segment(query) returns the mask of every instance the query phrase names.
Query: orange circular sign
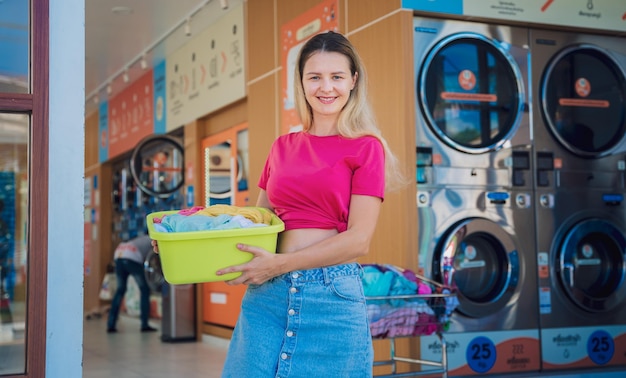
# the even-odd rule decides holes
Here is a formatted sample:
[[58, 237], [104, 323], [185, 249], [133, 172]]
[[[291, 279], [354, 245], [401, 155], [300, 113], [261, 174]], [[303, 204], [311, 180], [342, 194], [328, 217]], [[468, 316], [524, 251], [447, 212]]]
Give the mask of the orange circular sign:
[[575, 90], [577, 94], [581, 97], [587, 97], [590, 93], [591, 89], [590, 84], [588, 80], [584, 78], [579, 78], [575, 83]]
[[465, 90], [470, 90], [474, 88], [476, 84], [476, 77], [472, 71], [467, 69], [465, 69], [460, 72], [458, 76], [459, 85]]

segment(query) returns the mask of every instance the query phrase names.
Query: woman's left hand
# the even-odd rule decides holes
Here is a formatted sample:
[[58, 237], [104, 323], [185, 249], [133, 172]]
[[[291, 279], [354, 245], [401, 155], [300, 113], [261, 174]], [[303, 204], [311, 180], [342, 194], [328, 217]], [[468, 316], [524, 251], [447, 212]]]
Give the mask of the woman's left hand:
[[231, 280], [225, 281], [228, 285], [232, 285], [245, 284], [245, 285], [254, 284], [259, 285], [276, 276], [276, 267], [275, 259], [277, 255], [259, 247], [243, 244], [238, 244], [237, 248], [242, 251], [251, 253], [253, 256], [252, 260], [244, 264], [236, 265], [221, 269], [216, 272], [218, 276], [229, 273], [238, 272], [243, 273], [238, 277]]

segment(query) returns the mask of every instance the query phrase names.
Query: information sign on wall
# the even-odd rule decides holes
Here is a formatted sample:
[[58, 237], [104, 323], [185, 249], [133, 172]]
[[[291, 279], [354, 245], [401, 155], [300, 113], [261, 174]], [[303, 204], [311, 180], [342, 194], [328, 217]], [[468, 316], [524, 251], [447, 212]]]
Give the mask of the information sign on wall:
[[153, 75], [152, 70], [150, 70], [109, 101], [109, 158], [117, 156], [132, 149], [138, 142], [146, 136], [152, 134], [154, 129], [154, 117], [153, 104], [154, 100], [153, 89]]
[[321, 32], [331, 30], [338, 31], [338, 9], [337, 0], [328, 0], [323, 2], [282, 26], [281, 31], [281, 54], [282, 76], [282, 126], [281, 131], [283, 134], [301, 129], [301, 123], [299, 119], [295, 108], [294, 89], [294, 75], [297, 56], [302, 46], [310, 37]]
[[153, 70], [154, 102], [154, 134], [161, 134], [166, 132], [166, 87], [167, 83], [166, 78], [166, 63], [165, 60], [155, 66]]
[[99, 162], [104, 162], [108, 160], [108, 147], [109, 143], [108, 132], [108, 103], [109, 102], [105, 101], [100, 104], [99, 108], [98, 119], [98, 142]]
[[244, 20], [243, 4], [228, 12], [214, 24], [200, 33], [180, 49], [167, 58], [166, 65], [166, 130], [170, 131], [222, 107], [245, 97], [246, 93], [245, 71]]

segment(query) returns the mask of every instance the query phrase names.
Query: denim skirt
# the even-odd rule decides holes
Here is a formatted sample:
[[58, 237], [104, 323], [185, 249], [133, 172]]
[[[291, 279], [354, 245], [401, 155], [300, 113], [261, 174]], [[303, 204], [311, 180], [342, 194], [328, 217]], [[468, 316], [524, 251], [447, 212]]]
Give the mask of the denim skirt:
[[362, 283], [362, 266], [354, 263], [300, 271], [294, 271], [274, 278], [260, 285], [250, 285], [244, 296], [238, 321], [232, 336], [222, 374], [223, 378], [337, 378], [342, 377], [351, 378], [372, 377], [373, 350]]

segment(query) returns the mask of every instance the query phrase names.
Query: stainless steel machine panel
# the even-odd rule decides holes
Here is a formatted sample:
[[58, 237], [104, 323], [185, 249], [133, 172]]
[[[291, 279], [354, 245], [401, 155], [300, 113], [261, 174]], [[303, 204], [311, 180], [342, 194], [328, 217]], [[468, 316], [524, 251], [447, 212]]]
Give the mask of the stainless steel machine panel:
[[[537, 271], [534, 232], [534, 212], [531, 193], [526, 191], [491, 190], [435, 186], [418, 186], [417, 197], [418, 207], [420, 266], [426, 276], [455, 288], [459, 304], [452, 317], [446, 336], [449, 364], [451, 374], [458, 375], [538, 371], [540, 366], [538, 319]], [[421, 337], [423, 354], [438, 350], [437, 341], [428, 337]]]
[[[605, 184], [598, 181], [598, 177], [604, 172], [615, 173], [616, 179], [606, 187], [615, 190], [624, 190], [626, 162], [626, 43], [623, 38], [566, 32], [530, 30], [532, 85], [534, 89], [532, 126], [536, 153], [534, 164], [537, 168], [536, 185], [540, 188], [551, 188], [566, 190], [575, 186], [600, 187]], [[567, 180], [559, 181], [548, 173], [553, 169], [556, 175], [578, 175], [577, 181]]]
[[543, 369], [568, 369], [614, 365], [626, 365], [626, 213], [624, 209], [624, 193], [582, 187], [576, 190], [550, 192], [544, 191], [537, 192], [537, 229], [540, 326], [542, 342]]
[[626, 46], [623, 38], [562, 31], [531, 30], [531, 85], [533, 89], [533, 119], [534, 150], [533, 158], [536, 210], [536, 223], [542, 369], [573, 369], [614, 365], [626, 365], [626, 318], [625, 287], [626, 209], [624, 203], [626, 172]]
[[[414, 20], [416, 111], [417, 198], [419, 223], [418, 237], [420, 270], [430, 278], [447, 283], [456, 288], [459, 302], [446, 335], [450, 374], [461, 375], [539, 371], [540, 365], [538, 319], [538, 302], [533, 199], [532, 138], [529, 122], [528, 73], [528, 29], [460, 21], [428, 19], [417, 16]], [[437, 341], [429, 337], [422, 337], [422, 354], [438, 350]]]
[[528, 34], [527, 29], [457, 21], [414, 18], [415, 75], [416, 79], [417, 105], [416, 144], [418, 148], [431, 150], [433, 167], [442, 169], [449, 168], [465, 168], [477, 171], [489, 171], [490, 175], [484, 175], [481, 182], [471, 176], [464, 176], [462, 180], [471, 180], [473, 184], [483, 186], [529, 187], [532, 185], [531, 178], [518, 171], [515, 165], [514, 151], [530, 154], [531, 142], [528, 103]]
[[529, 193], [522, 192], [514, 193], [505, 191], [461, 190], [446, 188], [423, 188], [418, 190], [418, 200], [420, 263], [426, 276], [457, 288], [459, 301], [458, 313], [452, 317], [451, 332], [483, 330], [520, 329], [537, 327], [537, 317], [527, 315], [530, 309], [537, 309], [536, 264], [534, 257], [534, 238], [526, 236], [534, 233], [534, 214]]

